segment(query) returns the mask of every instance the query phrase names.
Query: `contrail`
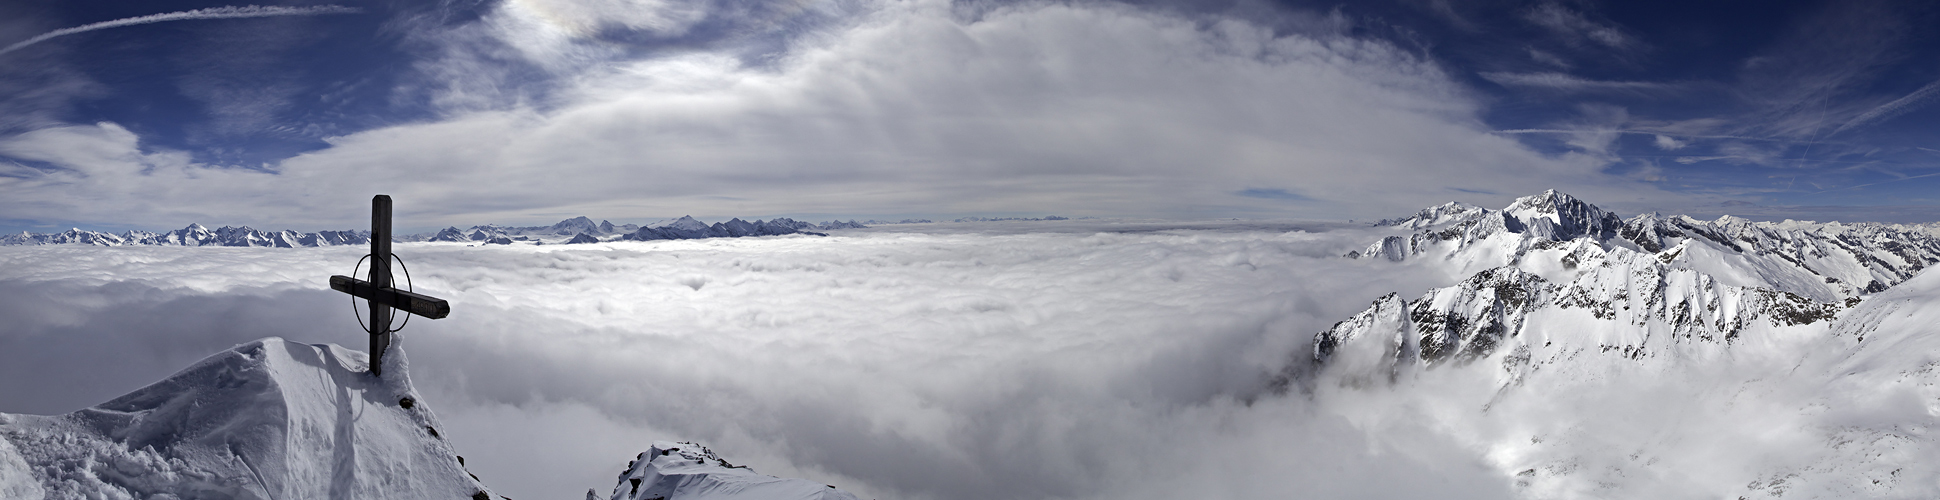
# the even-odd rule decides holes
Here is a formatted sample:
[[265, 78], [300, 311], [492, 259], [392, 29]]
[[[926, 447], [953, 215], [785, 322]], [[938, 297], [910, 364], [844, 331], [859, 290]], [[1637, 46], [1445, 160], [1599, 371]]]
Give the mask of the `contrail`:
[[242, 7], [228, 6], [149, 15], [94, 23], [51, 31], [0, 49], [0, 55], [57, 37], [96, 30], [169, 21], [215, 19], [342, 14], [360, 13], [362, 9], [333, 5], [302, 7], [259, 6], [251, 5]]
[[1496, 134], [1565, 134], [1592, 133], [1613, 133], [1631, 135], [1659, 135], [1682, 138], [1721, 139], [1732, 139], [1758, 141], [1813, 144], [1830, 143], [1821, 141], [1805, 141], [1766, 137], [1762, 137], [1727, 135], [1702, 135], [1647, 131], [1616, 129], [1586, 129], [1582, 130], [1560, 129], [1510, 129], [1490, 131]]
[[1940, 81], [1936, 81], [1925, 86], [1908, 95], [1870, 110], [1847, 122], [1833, 131], [1830, 135], [1836, 135], [1846, 130], [1875, 122], [1893, 118], [1916, 109], [1940, 92]]

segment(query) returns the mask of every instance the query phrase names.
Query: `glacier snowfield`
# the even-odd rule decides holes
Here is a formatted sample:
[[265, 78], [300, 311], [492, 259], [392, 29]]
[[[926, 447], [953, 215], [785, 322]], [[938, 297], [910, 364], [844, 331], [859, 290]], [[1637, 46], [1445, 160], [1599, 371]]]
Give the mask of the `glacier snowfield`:
[[[1924, 271], [1884, 292], [1867, 294], [1808, 324], [1747, 328], [1731, 341], [1657, 338], [1646, 355], [1622, 348], [1631, 334], [1653, 331], [1649, 314], [1602, 317], [1588, 308], [1549, 308], [1519, 317], [1546, 343], [1398, 366], [1376, 341], [1358, 363], [1314, 363], [1314, 339], [1392, 293], [1396, 304], [1460, 292], [1483, 257], [1455, 265], [1433, 252], [1396, 260], [1342, 257], [1420, 228], [1304, 222], [1036, 221], [900, 225], [759, 238], [474, 247], [453, 243], [398, 243], [417, 287], [451, 301], [451, 318], [406, 326], [415, 389], [442, 421], [444, 441], [493, 492], [514, 498], [605, 497], [627, 466], [658, 441], [694, 441], [761, 473], [825, 483], [865, 498], [1307, 498], [1432, 496], [1459, 498], [1908, 498], [1940, 495], [1934, 427], [1940, 383], [1940, 276]], [[303, 343], [364, 346], [347, 298], [328, 289], [327, 276], [347, 273], [363, 248], [229, 248], [0, 246], [0, 413], [58, 415], [115, 399], [226, 349], [270, 336]], [[1556, 264], [1569, 253], [1546, 245], [1491, 246], [1523, 250], [1530, 275], [1566, 285], [1580, 273]], [[1670, 270], [1678, 264], [1635, 251]]]

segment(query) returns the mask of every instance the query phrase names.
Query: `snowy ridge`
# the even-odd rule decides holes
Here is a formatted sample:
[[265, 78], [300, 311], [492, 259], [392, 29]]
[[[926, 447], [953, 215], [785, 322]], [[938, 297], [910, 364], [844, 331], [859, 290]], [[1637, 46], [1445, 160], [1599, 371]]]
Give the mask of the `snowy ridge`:
[[[407, 376], [371, 377], [364, 354], [331, 345], [306, 345], [270, 338], [241, 345], [210, 357], [166, 379], [106, 403], [60, 416], [0, 415], [0, 495], [10, 499], [135, 498], [285, 499], [296, 498], [489, 498], [489, 490], [468, 474], [438, 432], [438, 421], [411, 387]], [[385, 373], [406, 374], [402, 350], [394, 348]]]
[[272, 232], [243, 227], [226, 226], [212, 230], [198, 224], [192, 224], [182, 229], [161, 233], [132, 230], [119, 235], [109, 233], [83, 230], [77, 228], [59, 233], [33, 233], [25, 232], [0, 236], [0, 246], [76, 244], [99, 246], [147, 245], [154, 246], [217, 246], [240, 247], [276, 247], [285, 248], [367, 244], [370, 240], [368, 231], [324, 231], [309, 233], [300, 233], [288, 230]]
[[[1940, 448], [1932, 405], [1915, 401], [1940, 401], [1940, 335], [1940, 278], [1929, 226], [1795, 222], [1759, 223], [1728, 217], [1711, 222], [1649, 214], [1626, 221], [1551, 191], [1499, 211], [1434, 208], [1388, 224], [1417, 230], [1411, 235], [1387, 237], [1366, 252], [1464, 275], [1462, 281], [1409, 299], [1392, 293], [1315, 336], [1310, 351], [1296, 353], [1313, 364], [1290, 367], [1278, 380], [1327, 397], [1358, 401], [1392, 398], [1402, 407], [1426, 404], [1447, 419], [1449, 432], [1475, 444], [1487, 462], [1512, 481], [1518, 496], [1532, 498], [1645, 498], [1695, 496], [1753, 499], [1804, 498], [1930, 498], [1940, 494], [1940, 470], [1928, 465]], [[1841, 287], [1856, 275], [1879, 281], [1864, 287]], [[1740, 450], [1747, 458], [1719, 460], [1715, 450]]]
[[559, 237], [576, 238], [580, 235], [588, 235], [594, 238], [628, 232], [639, 229], [635, 224], [617, 225], [605, 220], [595, 223], [588, 217], [580, 216], [547, 226], [513, 227], [490, 225], [473, 226], [465, 231], [453, 226], [435, 233], [403, 236], [397, 239], [403, 241], [470, 242], [493, 244], [509, 244], [515, 241], [524, 241], [554, 239]]
[[1448, 224], [1474, 217], [1486, 210], [1477, 206], [1459, 202], [1449, 202], [1442, 205], [1426, 208], [1413, 216], [1397, 219], [1384, 219], [1375, 223], [1374, 226], [1392, 226], [1405, 227], [1409, 229], [1420, 229]]
[[[803, 500], [853, 500], [858, 497], [832, 486], [800, 479], [784, 479], [757, 473], [745, 466], [733, 465], [705, 447], [695, 443], [658, 441], [632, 461], [621, 475], [609, 500], [695, 500], [718, 499]], [[586, 495], [587, 500], [599, 500], [597, 493], [589, 490]]]
[[1735, 285], [1773, 288], [1829, 302], [1879, 292], [1940, 261], [1940, 240], [1930, 227], [1872, 223], [1756, 222], [1728, 216], [1709, 222], [1683, 216], [1639, 215], [1626, 220], [1554, 189], [1540, 195], [1520, 198], [1500, 211], [1453, 203], [1426, 209], [1416, 216], [1379, 223], [1417, 230], [1405, 236], [1389, 236], [1347, 256], [1354, 258], [1383, 258], [1389, 260], [1438, 259], [1453, 276], [1465, 276], [1489, 268], [1519, 264], [1528, 253], [1582, 238], [1608, 249], [1621, 248], [1662, 255], [1672, 267], [1698, 270]]
[[757, 220], [752, 223], [736, 218], [726, 222], [708, 225], [689, 216], [684, 216], [678, 219], [644, 227], [633, 233], [623, 236], [625, 240], [644, 241], [671, 239], [694, 239], [724, 237], [738, 237], [796, 234], [827, 235], [807, 230], [821, 228], [813, 224], [782, 217], [767, 221]]
[[512, 244], [518, 242], [533, 242], [545, 244], [579, 244], [622, 240], [641, 241], [801, 234], [824, 235], [810, 230], [854, 229], [868, 227], [853, 221], [846, 222], [834, 221], [816, 224], [785, 218], [748, 222], [738, 218], [710, 225], [688, 216], [640, 227], [632, 224], [616, 225], [604, 220], [596, 224], [582, 216], [549, 226], [507, 227], [492, 225], [476, 226], [466, 229], [449, 227], [436, 233], [399, 237], [399, 241], [460, 242], [486, 244]]
[[1746, 336], [1773, 335], [1776, 330], [1828, 321], [1845, 306], [1818, 302], [1788, 292], [1723, 284], [1700, 272], [1668, 266], [1654, 256], [1620, 248], [1607, 251], [1582, 241], [1574, 248], [1559, 251], [1567, 281], [1554, 281], [1512, 265], [1478, 272], [1457, 285], [1432, 290], [1417, 299], [1404, 301], [1393, 293], [1376, 300], [1368, 309], [1314, 336], [1313, 359], [1362, 367], [1381, 366], [1397, 369], [1416, 364], [1431, 366], [1445, 362], [1468, 363], [1507, 352], [1506, 364], [1527, 364], [1534, 360], [1573, 356], [1585, 352], [1610, 353], [1633, 359], [1711, 354]]
[[[784, 218], [749, 223], [738, 218], [711, 226], [688, 217], [645, 227], [632, 224], [618, 225], [604, 220], [597, 223], [581, 215], [549, 226], [514, 227], [483, 225], [463, 229], [453, 226], [436, 232], [393, 237], [397, 242], [453, 242], [495, 244], [530, 242], [579, 244], [620, 239], [630, 240], [684, 239], [795, 234], [820, 234], [811, 230], [859, 229], [869, 227], [854, 221], [832, 221], [816, 224]], [[160, 233], [132, 230], [120, 234], [74, 229], [58, 233], [23, 233], [0, 235], [0, 246], [73, 244], [99, 246], [147, 245], [152, 246], [210, 246], [290, 248], [369, 244], [369, 231], [324, 231], [305, 233], [287, 230], [271, 232], [244, 227], [227, 226], [212, 230], [197, 223], [183, 229]]]
[[[1476, 440], [1490, 463], [1513, 481], [1520, 498], [1648, 498], [1690, 496], [1759, 499], [1804, 498], [1930, 498], [1940, 494], [1940, 471], [1929, 464], [1940, 448], [1931, 402], [1940, 399], [1940, 335], [1940, 272], [1927, 271], [1888, 291], [1854, 301], [1851, 307], [1813, 302], [1779, 292], [1717, 284], [1694, 271], [1650, 264], [1643, 254], [1620, 250], [1567, 284], [1552, 282], [1516, 267], [1501, 267], [1406, 302], [1392, 295], [1316, 337], [1315, 357], [1326, 360], [1312, 380], [1329, 382], [1310, 390], [1340, 394], [1414, 394], [1432, 390], [1453, 402], [1442, 411], [1467, 411], [1454, 432]], [[1719, 462], [1713, 451], [1750, 448], [1756, 459]]]

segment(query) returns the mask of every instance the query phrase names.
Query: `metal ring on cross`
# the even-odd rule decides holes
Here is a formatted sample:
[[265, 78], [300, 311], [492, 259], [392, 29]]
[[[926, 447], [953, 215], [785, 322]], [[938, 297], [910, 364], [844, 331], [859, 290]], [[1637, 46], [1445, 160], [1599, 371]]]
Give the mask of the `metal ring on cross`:
[[[407, 291], [415, 292], [414, 287], [408, 268], [400, 257], [393, 253], [390, 258], [398, 264], [399, 268], [403, 270], [407, 281]], [[361, 328], [367, 331], [371, 330], [362, 317], [356, 303], [357, 297], [353, 295], [351, 301], [353, 312]], [[373, 254], [365, 254], [359, 261], [353, 269], [351, 276], [355, 277], [363, 264]], [[398, 332], [409, 323], [411, 314], [404, 314], [405, 318], [403, 323], [399, 324], [396, 329], [390, 329], [387, 323], [386, 327], [387, 331]]]

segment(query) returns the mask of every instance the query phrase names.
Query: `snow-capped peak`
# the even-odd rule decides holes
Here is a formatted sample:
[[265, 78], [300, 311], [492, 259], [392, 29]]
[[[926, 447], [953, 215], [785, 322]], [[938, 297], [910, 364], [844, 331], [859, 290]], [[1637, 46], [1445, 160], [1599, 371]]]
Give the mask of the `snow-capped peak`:
[[1385, 219], [1375, 223], [1374, 226], [1398, 226], [1413, 229], [1420, 229], [1445, 225], [1472, 218], [1487, 211], [1480, 207], [1460, 202], [1449, 202], [1440, 205], [1423, 209], [1415, 215], [1399, 219]]
[[[1405, 226], [1417, 230], [1409, 235], [1388, 236], [1349, 257], [1377, 257], [1389, 260], [1439, 259], [1449, 276], [1460, 277], [1502, 265], [1544, 266], [1549, 264], [1523, 262], [1531, 252], [1581, 239], [1608, 249], [1622, 247], [1659, 255], [1660, 260], [1673, 266], [1701, 271], [1733, 286], [1773, 288], [1827, 302], [1881, 291], [1940, 261], [1940, 238], [1920, 227], [1864, 223], [1756, 222], [1728, 215], [1709, 222], [1685, 216], [1640, 215], [1626, 220], [1567, 194], [1551, 190], [1537, 196], [1521, 197], [1501, 211], [1477, 210], [1461, 212], [1447, 224]], [[1425, 210], [1415, 218], [1451, 213], [1442, 206]]]
[[1567, 194], [1551, 189], [1540, 195], [1519, 198], [1502, 210], [1507, 214], [1513, 216], [1537, 237], [1555, 240], [1567, 240], [1582, 236], [1606, 238], [1622, 224], [1617, 216]]
[[1617, 247], [1607, 251], [1589, 244], [1559, 260], [1578, 270], [1558, 282], [1515, 266], [1503, 266], [1476, 273], [1456, 285], [1433, 290], [1408, 302], [1392, 294], [1377, 300], [1367, 310], [1316, 335], [1313, 355], [1318, 362], [1346, 356], [1341, 365], [1388, 375], [1405, 365], [1470, 362], [1511, 350], [1513, 360], [1545, 359], [1588, 350], [1634, 358], [1710, 355], [1746, 336], [1770, 336], [1780, 329], [1831, 320], [1844, 304], [1818, 302], [1796, 294], [1762, 288], [1731, 286], [1694, 270], [1673, 268], [1652, 255]]
[[208, 358], [164, 380], [97, 406], [61, 416], [0, 415], [0, 491], [8, 498], [478, 498], [490, 491], [466, 472], [441, 434], [438, 420], [404, 376], [389, 376], [403, 371], [403, 350], [395, 346], [385, 362], [399, 364], [382, 379], [370, 375], [365, 354], [331, 345], [310, 345], [269, 338], [240, 345]]

